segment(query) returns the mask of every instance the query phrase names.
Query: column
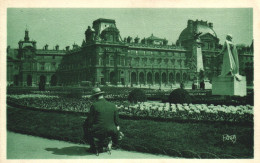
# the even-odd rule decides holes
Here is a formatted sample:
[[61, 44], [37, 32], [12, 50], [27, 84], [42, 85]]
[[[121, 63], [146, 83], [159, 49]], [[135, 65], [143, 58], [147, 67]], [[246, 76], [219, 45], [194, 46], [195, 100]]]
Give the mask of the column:
[[167, 68], [166, 75], [166, 84], [169, 84], [169, 72]]
[[155, 78], [154, 71], [152, 71], [152, 85], [154, 85]]
[[145, 86], [147, 83], [147, 74], [145, 70], [144, 72], [144, 82]]
[[159, 74], [159, 84], [161, 87], [162, 83], [162, 73], [160, 69]]
[[136, 84], [139, 85], [139, 72], [140, 71], [136, 70]]
[[105, 73], [106, 78], [105, 76], [105, 81], [106, 85], [110, 80], [109, 79], [109, 70], [106, 70]]

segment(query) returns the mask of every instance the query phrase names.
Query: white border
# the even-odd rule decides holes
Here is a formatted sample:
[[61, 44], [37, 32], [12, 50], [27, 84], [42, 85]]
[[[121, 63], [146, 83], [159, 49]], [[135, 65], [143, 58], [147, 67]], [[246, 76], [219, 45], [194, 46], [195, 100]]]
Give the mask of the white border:
[[[259, 99], [259, 84], [258, 86], [260, 72], [259, 74], [260, 66], [259, 62], [260, 49], [258, 45], [260, 45], [259, 38], [260, 40], [260, 16], [259, 18], [260, 10], [260, 5], [259, 0], [198, 0], [194, 1], [190, 0], [124, 0], [51, 0], [0, 0], [0, 72], [1, 76], [0, 81], [0, 118], [0, 162], [28, 162], [43, 162], [47, 161], [54, 162], [58, 161], [61, 162], [69, 162], [73, 161], [82, 162], [90, 161], [101, 162], [120, 162], [124, 161], [139, 162], [147, 161], [152, 162], [169, 162], [178, 161], [185, 162], [189, 161], [198, 162], [209, 162], [229, 161], [242, 162], [246, 161], [255, 162], [259, 159], [259, 140], [257, 139], [260, 135], [258, 114], [259, 116], [259, 103], [256, 99]], [[110, 160], [52, 160], [6, 160], [6, 105], [5, 107], [6, 99], [6, 51], [7, 43], [6, 45], [7, 35], [6, 37], [7, 9], [11, 7], [14, 8], [30, 8], [28, 7], [37, 8], [253, 8], [253, 24], [254, 32], [253, 30], [254, 44], [254, 78], [255, 88], [254, 86], [255, 93], [255, 130], [254, 139], [255, 137], [254, 146], [255, 150], [254, 159], [218, 160], [209, 159], [194, 160], [186, 159], [154, 160], [126, 160], [122, 159]]]

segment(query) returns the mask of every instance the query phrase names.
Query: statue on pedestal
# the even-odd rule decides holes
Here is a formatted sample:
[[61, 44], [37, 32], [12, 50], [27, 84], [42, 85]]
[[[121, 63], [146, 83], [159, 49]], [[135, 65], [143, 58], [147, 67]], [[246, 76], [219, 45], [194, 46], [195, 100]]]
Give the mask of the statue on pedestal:
[[224, 54], [223, 57], [223, 63], [221, 73], [221, 75], [212, 79], [212, 95], [216, 95], [235, 96], [246, 96], [247, 94], [247, 89], [246, 78], [243, 76], [239, 75], [239, 67], [238, 56], [237, 52], [236, 47], [232, 41], [232, 36], [227, 34], [226, 39], [223, 48], [219, 54]]
[[226, 40], [222, 49], [219, 55], [223, 53], [223, 62], [222, 66], [221, 73], [220, 77], [229, 76], [235, 76], [235, 78], [239, 81], [241, 80], [241, 76], [239, 74], [239, 64], [237, 50], [235, 45], [232, 41], [232, 35], [228, 34], [226, 37]]

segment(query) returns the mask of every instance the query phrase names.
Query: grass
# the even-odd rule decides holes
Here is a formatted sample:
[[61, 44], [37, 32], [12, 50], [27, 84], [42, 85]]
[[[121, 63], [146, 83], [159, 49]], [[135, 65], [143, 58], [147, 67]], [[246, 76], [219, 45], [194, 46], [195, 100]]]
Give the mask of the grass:
[[[125, 135], [120, 147], [126, 150], [133, 150], [145, 152], [166, 154], [169, 155], [181, 157], [191, 157], [212, 158], [218, 157], [219, 158], [253, 158], [253, 134], [254, 136], [253, 124], [237, 124], [214, 122], [210, 123], [196, 122], [174, 122], [147, 120], [125, 119], [121, 119], [120, 123], [121, 129]], [[82, 127], [85, 117], [82, 115], [70, 113], [46, 112], [38, 110], [30, 110], [8, 107], [7, 112], [7, 129], [11, 131], [38, 136], [54, 139], [69, 141], [77, 143], [82, 143], [83, 132]], [[222, 138], [223, 134], [236, 135], [236, 142], [226, 141], [223, 142]]]

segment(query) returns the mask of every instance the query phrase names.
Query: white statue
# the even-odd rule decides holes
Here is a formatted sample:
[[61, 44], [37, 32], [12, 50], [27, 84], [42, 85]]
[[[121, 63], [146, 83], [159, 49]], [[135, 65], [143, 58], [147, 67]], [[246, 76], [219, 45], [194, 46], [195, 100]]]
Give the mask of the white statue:
[[232, 35], [228, 34], [226, 37], [226, 40], [222, 49], [219, 55], [223, 53], [224, 53], [223, 58], [223, 63], [222, 67], [221, 74], [220, 76], [224, 77], [225, 76], [235, 76], [235, 78], [239, 81], [241, 80], [241, 76], [239, 74], [239, 64], [237, 50], [235, 45], [232, 41]]

